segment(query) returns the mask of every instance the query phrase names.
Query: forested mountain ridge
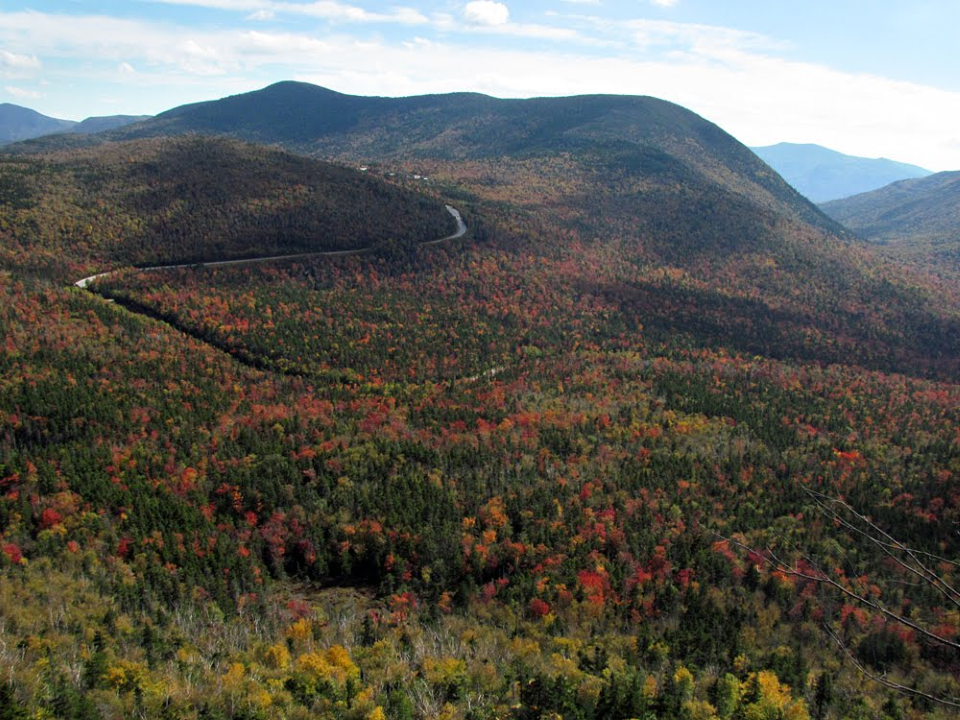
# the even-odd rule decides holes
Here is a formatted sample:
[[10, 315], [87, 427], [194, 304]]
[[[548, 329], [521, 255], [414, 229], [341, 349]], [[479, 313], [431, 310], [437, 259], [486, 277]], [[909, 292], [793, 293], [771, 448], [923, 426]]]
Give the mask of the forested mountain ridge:
[[848, 155], [818, 145], [808, 144], [780, 143], [775, 145], [751, 148], [755, 153], [778, 172], [789, 183], [813, 202], [822, 203], [871, 191], [902, 179], [923, 177], [932, 174], [927, 170], [919, 167], [882, 158], [866, 158]]
[[[282, 82], [254, 92], [175, 108], [147, 121], [104, 136], [215, 133], [284, 145], [298, 152], [430, 176], [468, 203], [506, 202], [533, 215], [559, 239], [574, 225], [578, 237], [631, 245], [628, 254], [653, 265], [680, 268], [702, 286], [693, 293], [686, 289], [682, 317], [746, 349], [807, 354], [790, 340], [745, 341], [743, 327], [769, 326], [770, 317], [789, 317], [792, 324], [818, 306], [829, 331], [861, 338], [840, 341], [845, 350], [812, 355], [833, 363], [852, 350], [864, 363], [897, 356], [896, 367], [925, 367], [953, 356], [949, 347], [957, 319], [952, 304], [944, 308], [937, 294], [917, 294], [917, 283], [892, 266], [881, 268], [844, 228], [819, 211], [744, 146], [714, 124], [681, 107], [651, 97], [589, 96], [504, 100], [468, 93], [400, 98], [370, 98], [347, 95], [304, 83]], [[926, 361], [905, 361], [904, 352], [870, 349], [886, 332], [880, 324], [918, 335], [905, 343]], [[656, 293], [617, 285], [608, 290], [629, 305], [657, 308]], [[734, 276], [744, 295], [735, 302], [724, 296]], [[716, 319], [694, 307], [705, 302], [716, 308]], [[852, 303], [861, 309], [848, 315]]]
[[[491, 218], [503, 213], [502, 197], [539, 227], [537, 237], [557, 239], [537, 252], [562, 253], [572, 225], [579, 238], [611, 245], [634, 270], [615, 276], [580, 276], [574, 281], [589, 293], [602, 292], [617, 300], [626, 314], [648, 313], [648, 323], [667, 332], [694, 332], [701, 341], [731, 343], [747, 351], [836, 362], [853, 356], [866, 365], [950, 374], [956, 313], [943, 294], [920, 292], [912, 280], [875, 264], [861, 249], [807, 223], [763, 207], [664, 152], [621, 142], [522, 158], [406, 160], [406, 175], [418, 167], [437, 187], [452, 189], [459, 201]], [[231, 141], [187, 137], [131, 141], [38, 155], [14, 155], [5, 166], [12, 181], [7, 191], [19, 195], [20, 239], [29, 237], [31, 262], [44, 262], [61, 276], [83, 277], [117, 262], [140, 264], [225, 259], [367, 246], [386, 239], [394, 224], [421, 228], [403, 237], [443, 237], [450, 221], [439, 200], [412, 202], [373, 176]], [[55, 167], [69, 172], [62, 188], [50, 182], [31, 199], [29, 187]], [[657, 266], [681, 271], [675, 279], [639, 280]], [[406, 213], [418, 204], [430, 220], [411, 221]], [[818, 328], [814, 334], [785, 333], [783, 327]], [[66, 270], [63, 263], [83, 257], [88, 264]], [[331, 235], [322, 226], [336, 216], [340, 223]], [[677, 304], [668, 313], [662, 299], [667, 292]], [[104, 195], [119, 195], [117, 208], [103, 212], [114, 200]], [[80, 212], [59, 212], [61, 202]], [[63, 253], [65, 236], [74, 252]], [[386, 212], [388, 197], [395, 197], [393, 209]], [[73, 231], [60, 227], [76, 221]]]
[[379, 179], [352, 169], [232, 140], [191, 137], [132, 141], [43, 156], [0, 157], [0, 202], [5, 204], [6, 239], [0, 256], [7, 267], [33, 263], [38, 274], [65, 279], [120, 265], [148, 265], [363, 248], [391, 242], [412, 243], [449, 235], [456, 227], [440, 201], [390, 185]]
[[823, 204], [822, 209], [833, 218], [869, 241], [884, 245], [891, 255], [924, 263], [927, 267], [950, 272], [953, 278], [960, 279], [960, 172], [944, 172], [917, 179], [903, 180], [873, 191]]
[[593, 153], [656, 172], [660, 152], [681, 161], [692, 170], [761, 205], [835, 231], [840, 230], [735, 139], [710, 122], [681, 107], [657, 98], [603, 95], [506, 100], [473, 93], [459, 93], [396, 98], [350, 96], [306, 83], [282, 82], [254, 92], [171, 109], [146, 122], [119, 131], [111, 137], [141, 137], [190, 133], [224, 134], [256, 142], [278, 143], [302, 153], [367, 161], [398, 159], [446, 159], [485, 160], [501, 157], [521, 158], [565, 154]]

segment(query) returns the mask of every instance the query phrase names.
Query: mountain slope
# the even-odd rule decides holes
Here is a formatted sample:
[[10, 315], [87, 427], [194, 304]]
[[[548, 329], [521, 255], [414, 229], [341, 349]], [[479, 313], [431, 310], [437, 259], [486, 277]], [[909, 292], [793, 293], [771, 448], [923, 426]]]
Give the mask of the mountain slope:
[[190, 133], [224, 134], [255, 142], [279, 143], [296, 151], [325, 156], [367, 160], [423, 158], [479, 161], [496, 157], [531, 157], [598, 150], [616, 153], [666, 154], [709, 180], [721, 184], [763, 206], [833, 231], [840, 230], [764, 165], [749, 150], [712, 123], [679, 106], [655, 98], [622, 96], [586, 96], [506, 100], [468, 93], [400, 98], [355, 97], [304, 83], [282, 82], [255, 92], [174, 108], [147, 122], [118, 132], [114, 137], [141, 137]]
[[389, 185], [377, 178], [357, 171], [275, 150], [224, 139], [191, 137], [132, 141], [42, 157], [0, 158], [0, 209], [4, 217], [0, 263], [12, 267], [29, 261], [43, 276], [67, 279], [83, 268], [102, 271], [119, 264], [152, 264], [232, 259], [320, 251], [357, 249], [392, 242], [416, 242], [452, 234], [456, 224], [439, 201]]
[[928, 265], [960, 273], [960, 172], [945, 172], [918, 179], [903, 180], [871, 192], [823, 204], [822, 209], [836, 220], [870, 241], [883, 244], [905, 257], [924, 259]]
[[898, 180], [929, 175], [930, 171], [919, 167], [882, 158], [874, 159], [846, 155], [818, 145], [807, 144], [780, 143], [772, 146], [751, 148], [755, 153], [801, 193], [815, 202], [820, 203], [873, 190]]
[[98, 133], [120, 128], [135, 123], [149, 119], [151, 116], [142, 115], [138, 116], [128, 115], [115, 115], [111, 116], [99, 116], [89, 117], [78, 123], [69, 129], [69, 132], [80, 134], [91, 134]]
[[870, 241], [887, 243], [904, 241], [913, 238], [956, 237], [960, 231], [960, 171], [938, 173], [924, 178], [903, 180], [874, 191], [822, 204], [823, 210]]
[[68, 131], [77, 124], [73, 121], [62, 120], [46, 116], [27, 108], [3, 102], [0, 106], [0, 145], [40, 136], [56, 132]]
[[[300, 152], [427, 176], [477, 216], [476, 237], [553, 257], [571, 252], [572, 243], [597, 241], [598, 247], [582, 252], [581, 269], [572, 280], [585, 291], [615, 299], [625, 316], [646, 315], [646, 325], [667, 334], [691, 333], [698, 343], [725, 344], [756, 354], [804, 358], [949, 373], [956, 359], [949, 342], [956, 319], [953, 301], [942, 307], [944, 294], [881, 262], [728, 133], [684, 108], [649, 97], [600, 96], [504, 100], [473, 94], [437, 95], [397, 99], [356, 97], [301, 83], [280, 83], [256, 92], [173, 109], [149, 121], [105, 135], [109, 138], [210, 132], [283, 145]], [[600, 253], [615, 254], [622, 269], [603, 273], [591, 264], [614, 262]], [[667, 275], [653, 280], [652, 269]]]

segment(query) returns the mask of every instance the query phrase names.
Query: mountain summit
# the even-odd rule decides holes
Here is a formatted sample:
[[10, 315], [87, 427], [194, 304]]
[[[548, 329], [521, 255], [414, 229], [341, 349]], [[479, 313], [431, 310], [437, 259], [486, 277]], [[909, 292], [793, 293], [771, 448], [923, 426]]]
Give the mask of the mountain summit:
[[190, 133], [227, 135], [254, 142], [276, 143], [305, 154], [356, 160], [411, 159], [480, 160], [498, 157], [529, 158], [560, 153], [601, 155], [649, 174], [677, 170], [677, 161], [701, 177], [724, 186], [758, 204], [837, 232], [839, 228], [785, 183], [741, 143], [714, 124], [680, 106], [651, 97], [604, 95], [524, 99], [499, 99], [475, 93], [459, 93], [397, 98], [351, 96], [301, 82], [281, 82], [254, 92], [174, 108], [149, 121], [119, 131], [117, 136], [127, 138]]
[[41, 136], [51, 133], [67, 131], [76, 124], [74, 121], [64, 120], [49, 117], [28, 108], [8, 103], [1, 103], [0, 108], [0, 145]]
[[882, 158], [872, 159], [848, 155], [814, 144], [781, 143], [776, 145], [752, 148], [756, 154], [778, 172], [788, 182], [800, 192], [814, 202], [821, 203], [870, 191], [899, 180], [927, 176], [931, 172], [920, 167]]

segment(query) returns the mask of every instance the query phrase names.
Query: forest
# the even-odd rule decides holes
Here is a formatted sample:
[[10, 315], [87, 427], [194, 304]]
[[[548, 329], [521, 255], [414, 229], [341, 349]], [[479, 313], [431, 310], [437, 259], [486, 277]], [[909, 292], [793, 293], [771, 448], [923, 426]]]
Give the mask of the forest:
[[[229, 140], [140, 140], [0, 161], [0, 718], [503, 718], [753, 720], [950, 718], [960, 703], [960, 551], [960, 405], [957, 289], [931, 276], [884, 262], [867, 247], [768, 208], [658, 157], [601, 153], [460, 161], [409, 159], [359, 172]], [[185, 267], [140, 272], [136, 266], [369, 246], [370, 254], [223, 267]], [[453, 232], [445, 202], [460, 208], [470, 232], [462, 241], [416, 247]], [[116, 271], [79, 290], [72, 281], [106, 269]]]

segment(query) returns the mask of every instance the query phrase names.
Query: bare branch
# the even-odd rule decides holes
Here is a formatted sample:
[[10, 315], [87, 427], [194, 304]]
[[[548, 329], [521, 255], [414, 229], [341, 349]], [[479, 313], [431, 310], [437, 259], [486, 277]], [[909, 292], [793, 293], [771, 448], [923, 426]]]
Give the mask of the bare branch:
[[[932, 632], [916, 622], [887, 608], [882, 604], [875, 600], [853, 591], [836, 581], [820, 568], [816, 561], [806, 555], [800, 554], [801, 558], [817, 571], [816, 575], [805, 572], [785, 562], [772, 550], [768, 548], [766, 550], [776, 571], [789, 576], [796, 577], [832, 587], [843, 595], [882, 614], [889, 619], [913, 630], [919, 634], [935, 642], [946, 645], [960, 651], [960, 643]], [[748, 551], [754, 550], [741, 543], [728, 538], [723, 538]]]
[[824, 623], [823, 628], [834, 640], [847, 657], [861, 673], [870, 679], [884, 686], [901, 693], [917, 697], [921, 697], [935, 703], [949, 707], [960, 708], [960, 699], [952, 698], [942, 698], [889, 680], [884, 676], [870, 672], [850, 651], [840, 638]]
[[[916, 560], [915, 556], [919, 555], [960, 568], [960, 563], [941, 556], [914, 548], [905, 545], [878, 526], [868, 518], [857, 511], [843, 500], [817, 492], [808, 487], [803, 487], [804, 491], [813, 498], [821, 507], [825, 507], [825, 501], [838, 504], [877, 533], [887, 539], [890, 543], [882, 543], [874, 539], [878, 543], [890, 548], [900, 550], [909, 554]], [[856, 531], [865, 534], [862, 530], [856, 529]]]
[[[825, 515], [837, 522], [847, 529], [867, 539], [904, 570], [920, 578], [926, 585], [934, 588], [953, 605], [960, 609], [960, 594], [939, 575], [921, 562], [917, 555], [922, 554], [936, 560], [956, 565], [957, 564], [943, 558], [909, 548], [893, 538], [866, 517], [857, 512], [841, 499], [825, 498], [829, 501], [839, 505], [869, 527], [871, 531], [887, 538], [891, 542], [883, 542], [874, 535], [854, 525], [828, 507], [822, 499], [826, 497], [805, 487], [806, 491]], [[917, 566], [909, 564], [893, 553], [894, 550], [905, 553]]]

